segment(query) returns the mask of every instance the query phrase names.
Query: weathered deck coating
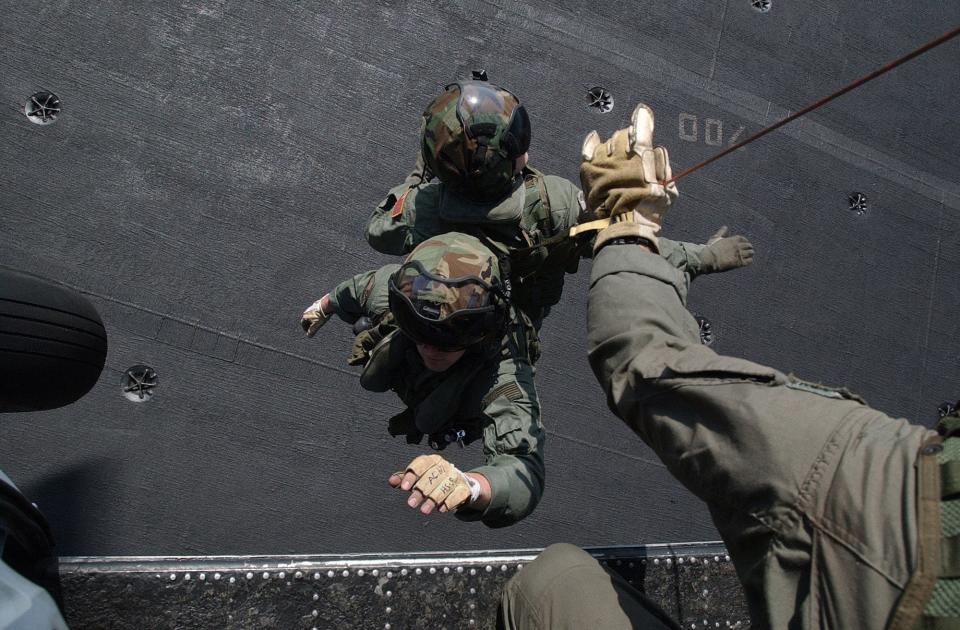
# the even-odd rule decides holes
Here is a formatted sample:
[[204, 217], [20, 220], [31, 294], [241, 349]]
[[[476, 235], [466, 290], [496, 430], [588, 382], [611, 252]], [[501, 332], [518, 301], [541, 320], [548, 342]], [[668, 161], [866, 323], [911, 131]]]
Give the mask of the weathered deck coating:
[[[362, 227], [370, 209], [412, 163], [419, 110], [443, 84], [480, 66], [527, 103], [533, 123], [532, 163], [575, 180], [580, 139], [593, 127], [605, 136], [624, 123], [634, 101], [647, 101], [658, 114], [657, 139], [668, 145], [677, 170], [960, 23], [960, 3], [774, 2], [770, 13], [757, 13], [747, 1], [660, 3], [514, 2], [507, 0], [258, 3], [215, 1], [149, 5], [121, 1], [26, 4], [6, 0], [0, 30], [0, 264], [49, 276], [88, 293], [102, 314], [111, 338], [108, 368], [90, 396], [63, 410], [4, 418], [0, 465], [45, 511], [66, 555], [330, 553], [539, 547], [557, 541], [599, 545], [716, 538], [705, 510], [607, 410], [584, 357], [584, 307], [589, 264], [569, 280], [562, 303], [546, 322], [538, 380], [549, 438], [547, 495], [531, 519], [498, 531], [410, 512], [384, 480], [418, 452], [387, 436], [385, 419], [398, 410], [398, 400], [363, 392], [345, 362], [350, 330], [333, 322], [315, 340], [304, 340], [296, 321], [301, 310], [344, 276], [385, 261], [362, 242]], [[697, 282], [690, 307], [712, 320], [717, 349], [854, 389], [884, 411], [932, 424], [939, 402], [960, 398], [960, 297], [955, 276], [960, 250], [957, 41], [951, 43], [679, 183], [683, 198], [664, 228], [672, 238], [704, 240], [722, 223], [749, 236], [759, 252], [753, 268]], [[137, 363], [155, 368], [160, 383], [152, 400], [139, 405], [123, 399], [122, 372]], [[58, 94], [63, 111], [51, 126], [32, 125], [19, 109], [30, 95], [42, 89]], [[601, 116], [585, 109], [585, 90], [597, 84], [614, 94], [614, 112]], [[865, 193], [870, 207], [862, 217], [846, 209], [852, 192]], [[478, 462], [478, 450], [451, 453], [462, 466]]]

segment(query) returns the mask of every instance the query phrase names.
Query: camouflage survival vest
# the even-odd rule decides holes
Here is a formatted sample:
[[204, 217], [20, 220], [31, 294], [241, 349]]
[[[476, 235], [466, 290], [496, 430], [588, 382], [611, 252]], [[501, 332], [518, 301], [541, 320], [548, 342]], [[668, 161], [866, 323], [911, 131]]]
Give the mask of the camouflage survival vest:
[[[515, 356], [527, 360], [531, 365], [535, 365], [541, 354], [541, 346], [536, 328], [524, 313], [513, 310], [504, 337], [500, 342], [499, 355], [495, 347], [484, 354], [491, 357], [509, 358]], [[355, 336], [350, 355], [347, 360], [348, 365], [366, 367], [375, 349], [398, 328], [391, 312], [387, 311], [372, 320], [363, 318], [354, 325]]]
[[[417, 214], [433, 211], [437, 213], [434, 230], [465, 232], [478, 238], [500, 258], [501, 266], [509, 270], [512, 302], [527, 314], [538, 328], [548, 308], [560, 302], [565, 274], [577, 272], [580, 256], [579, 243], [572, 238], [545, 245], [545, 241], [566, 231], [577, 220], [575, 215], [569, 225], [557, 224], [550, 201], [570, 196], [571, 183], [557, 177], [549, 177], [528, 166], [523, 173], [523, 183], [508, 197], [495, 205], [467, 200], [450, 192], [441, 183], [424, 196], [437, 199], [422, 199], [427, 190], [421, 190], [417, 200]], [[422, 206], [436, 204], [435, 211]]]
[[955, 407], [943, 416], [935, 428], [939, 435], [924, 444], [918, 457], [918, 468], [920, 479], [920, 491], [918, 499], [918, 527], [919, 533], [917, 566], [897, 606], [890, 629], [960, 630], [960, 414]]
[[[514, 311], [504, 336], [499, 343], [475, 350], [466, 355], [446, 372], [422, 379], [407, 370], [408, 353], [416, 352], [412, 343], [403, 336], [389, 310], [374, 322], [355, 330], [356, 337], [348, 364], [364, 366], [361, 376], [361, 386], [370, 391], [382, 392], [393, 389], [408, 407], [390, 419], [388, 429], [392, 436], [405, 435], [408, 443], [420, 443], [426, 435], [429, 445], [437, 451], [452, 443], [467, 444], [482, 437], [482, 425], [479, 417], [466, 419], [457, 416], [461, 396], [484, 369], [493, 369], [499, 360], [514, 358], [535, 364], [540, 354], [540, 345], [536, 330], [525, 316]], [[483, 407], [496, 398], [498, 393], [490, 392], [482, 402]]]

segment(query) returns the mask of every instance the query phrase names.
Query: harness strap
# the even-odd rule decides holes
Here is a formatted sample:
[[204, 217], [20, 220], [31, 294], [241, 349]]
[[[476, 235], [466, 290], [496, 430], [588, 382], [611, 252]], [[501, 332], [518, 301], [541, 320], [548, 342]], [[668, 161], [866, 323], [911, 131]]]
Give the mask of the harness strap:
[[[456, 425], [449, 425], [443, 429], [428, 435], [428, 444], [435, 450], [442, 450], [451, 443], [458, 443], [462, 446], [483, 437], [482, 429], [474, 423], [466, 423], [462, 426]], [[425, 434], [416, 428], [414, 411], [408, 407], [398, 414], [389, 419], [388, 430], [392, 437], [405, 436], [407, 444], [420, 444], [423, 440]]]
[[551, 235], [554, 230], [552, 211], [543, 173], [533, 167], [528, 167], [528, 170], [532, 176], [528, 181], [535, 185], [537, 190], [537, 195], [540, 202], [539, 206], [535, 215], [537, 226], [542, 234]]
[[951, 578], [960, 577], [960, 536], [942, 538], [940, 542], [941, 552], [941, 567], [940, 578]]
[[942, 449], [936, 456], [939, 463], [941, 504], [940, 515], [940, 573], [931, 595], [925, 605], [919, 628], [943, 629], [960, 628], [960, 522], [957, 517], [960, 500], [957, 493], [960, 488], [960, 438], [956, 437], [958, 418], [952, 413], [941, 420], [936, 429], [943, 437]]
[[924, 617], [918, 626], [918, 630], [960, 630], [960, 619], [943, 617]]
[[940, 566], [941, 532], [940, 519], [939, 472], [936, 455], [942, 449], [940, 436], [935, 436], [923, 445], [917, 458], [917, 468], [919, 488], [917, 500], [918, 542], [917, 565], [906, 586], [898, 602], [889, 626], [889, 630], [913, 630], [918, 627], [924, 608], [932, 593], [936, 582]]
[[509, 306], [512, 296], [512, 275], [511, 250], [504, 245], [492, 239], [481, 231], [477, 231], [474, 235], [485, 246], [493, 252], [497, 258], [500, 269], [500, 277], [504, 288], [505, 298]]
[[565, 232], [543, 240], [538, 246], [519, 248], [512, 250], [511, 254], [514, 255], [525, 253], [541, 247], [553, 245], [591, 231], [599, 231], [607, 227], [614, 221], [609, 217], [575, 225]]
[[482, 438], [484, 432], [471, 423], [462, 427], [458, 426], [451, 427], [431, 434], [428, 441], [431, 448], [438, 451], [443, 450], [449, 445], [455, 443], [459, 443], [461, 447], [469, 443]]
[[390, 418], [388, 424], [388, 431], [392, 437], [396, 437], [401, 435], [405, 436], [407, 444], [418, 444], [422, 441], [423, 433], [419, 432], [415, 426], [413, 410], [408, 407], [401, 412]]
[[941, 494], [941, 499], [947, 499], [952, 497], [960, 492], [960, 460], [954, 460], [940, 464]]

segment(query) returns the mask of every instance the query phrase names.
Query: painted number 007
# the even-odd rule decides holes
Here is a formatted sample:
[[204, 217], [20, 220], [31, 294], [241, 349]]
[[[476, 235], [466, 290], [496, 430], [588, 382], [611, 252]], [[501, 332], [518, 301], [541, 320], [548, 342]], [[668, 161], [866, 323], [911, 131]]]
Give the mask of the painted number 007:
[[[679, 138], [684, 141], [691, 142], [700, 142], [700, 119], [695, 115], [682, 112], [679, 115]], [[703, 122], [703, 134], [702, 139], [705, 144], [712, 146], [719, 146], [723, 144], [724, 138], [723, 122], [718, 119], [706, 118]], [[733, 145], [744, 131], [744, 127], [740, 126], [728, 141], [728, 144]]]

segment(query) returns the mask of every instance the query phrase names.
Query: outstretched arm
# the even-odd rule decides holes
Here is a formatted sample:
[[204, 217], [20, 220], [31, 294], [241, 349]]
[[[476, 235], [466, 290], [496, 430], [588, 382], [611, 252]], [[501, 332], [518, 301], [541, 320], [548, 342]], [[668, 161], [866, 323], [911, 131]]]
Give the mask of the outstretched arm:
[[659, 246], [661, 255], [673, 266], [685, 274], [690, 283], [699, 275], [726, 271], [748, 266], [753, 262], [754, 247], [747, 238], [741, 235], [726, 236], [727, 227], [723, 226], [704, 244], [676, 241], [659, 236]]
[[388, 297], [389, 277], [400, 267], [396, 264], [387, 264], [378, 269], [358, 274], [336, 286], [329, 294], [329, 300], [333, 310], [343, 321], [351, 324], [363, 316], [373, 318], [381, 314], [389, 308]]
[[479, 520], [491, 527], [509, 526], [528, 516], [541, 500], [545, 482], [545, 470], [543, 454], [545, 435], [540, 420], [540, 408], [533, 378], [533, 369], [527, 361], [521, 359], [505, 358], [499, 364], [495, 382], [485, 397], [483, 415], [490, 420], [483, 429], [483, 445], [485, 464], [467, 473], [482, 476], [490, 486], [490, 502], [482, 509], [463, 508], [456, 512], [457, 518], [467, 521]]
[[308, 337], [312, 337], [335, 313], [344, 321], [351, 325], [363, 316], [374, 318], [388, 309], [388, 278], [400, 267], [394, 263], [380, 268], [358, 274], [338, 284], [333, 290], [310, 305], [301, 316], [301, 325]]

